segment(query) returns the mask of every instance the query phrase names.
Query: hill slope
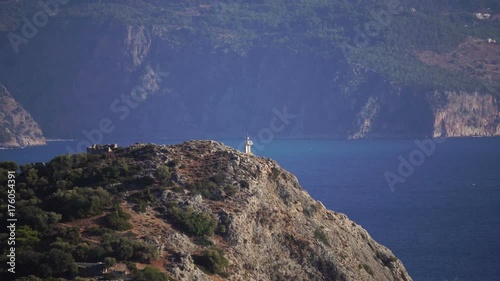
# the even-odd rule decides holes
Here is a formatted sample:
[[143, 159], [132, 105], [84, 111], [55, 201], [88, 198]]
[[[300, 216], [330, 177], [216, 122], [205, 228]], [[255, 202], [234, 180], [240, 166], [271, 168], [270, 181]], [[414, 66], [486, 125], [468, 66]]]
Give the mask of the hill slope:
[[40, 128], [29, 113], [17, 102], [12, 97], [5, 87], [0, 82], [0, 147], [20, 147], [36, 145], [44, 145], [45, 141]]
[[[93, 273], [86, 269], [90, 266], [111, 268], [108, 274], [116, 274], [114, 269], [126, 261], [131, 274], [139, 281], [144, 276], [165, 274], [175, 280], [385, 280], [411, 280], [402, 263], [385, 247], [375, 242], [365, 230], [342, 214], [328, 210], [319, 202], [311, 198], [294, 177], [272, 160], [245, 154], [214, 141], [192, 141], [170, 146], [160, 146], [139, 144], [106, 154], [61, 156], [44, 165], [24, 166], [18, 178], [19, 206], [19, 237], [26, 237], [18, 246], [18, 275], [55, 276], [71, 278], [77, 275], [87, 277], [102, 275], [99, 270]], [[4, 169], [13, 169], [5, 163], [0, 165]]]
[[[50, 13], [47, 24], [37, 29], [36, 36], [12, 41], [15, 35], [22, 37], [29, 24], [23, 18], [30, 19], [40, 9], [34, 1], [9, 1], [1, 3], [5, 15], [0, 18], [0, 73], [7, 85], [17, 89], [16, 98], [35, 116], [49, 137], [85, 138], [84, 130], [97, 129], [102, 118], [111, 119], [116, 126], [110, 135], [116, 137], [236, 137], [248, 132], [256, 136], [285, 107], [295, 118], [275, 134], [284, 137], [322, 136], [346, 138], [391, 137], [429, 137], [437, 135], [456, 136], [491, 135], [498, 124], [498, 63], [500, 59], [500, 44], [486, 42], [489, 38], [500, 42], [498, 1], [416, 1], [412, 0], [363, 2], [311, 0], [283, 1], [171, 1], [143, 0], [137, 1], [91, 0], [69, 2], [58, 6], [57, 12]], [[467, 122], [470, 116], [457, 114], [443, 123], [449, 130], [435, 126], [441, 123], [439, 112], [468, 107], [461, 99], [453, 99], [455, 95], [481, 96], [487, 102], [479, 111], [488, 113], [480, 117], [484, 122]], [[26, 76], [33, 77], [30, 83], [25, 83]], [[56, 110], [46, 110], [55, 104]]]

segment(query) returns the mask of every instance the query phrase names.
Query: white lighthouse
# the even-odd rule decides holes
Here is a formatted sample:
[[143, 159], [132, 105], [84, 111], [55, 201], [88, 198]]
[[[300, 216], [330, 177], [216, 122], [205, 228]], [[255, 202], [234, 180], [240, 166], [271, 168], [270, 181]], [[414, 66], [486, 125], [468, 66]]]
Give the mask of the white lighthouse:
[[245, 144], [245, 153], [247, 154], [251, 154], [251, 147], [253, 144], [252, 140], [247, 136]]

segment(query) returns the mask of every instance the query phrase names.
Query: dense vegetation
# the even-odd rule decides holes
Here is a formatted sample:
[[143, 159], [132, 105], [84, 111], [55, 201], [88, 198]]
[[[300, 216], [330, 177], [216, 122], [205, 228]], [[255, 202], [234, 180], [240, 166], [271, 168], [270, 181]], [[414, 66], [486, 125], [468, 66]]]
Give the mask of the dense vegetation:
[[[353, 64], [362, 64], [398, 82], [435, 88], [477, 89], [479, 83], [461, 75], [427, 66], [414, 58], [414, 50], [428, 50], [438, 52], [447, 52], [455, 48], [469, 36], [479, 37], [484, 39], [498, 36], [499, 20], [478, 21], [472, 13], [481, 12], [497, 13], [500, 8], [498, 1], [492, 0], [468, 1], [461, 0], [433, 1], [400, 0], [388, 1], [302, 0], [254, 1], [240, 0], [236, 1], [216, 0], [208, 1], [192, 0], [176, 1], [142, 0], [135, 1], [101, 0], [80, 0], [62, 6], [58, 17], [76, 19], [89, 19], [100, 22], [117, 22], [154, 27], [155, 33], [169, 42], [173, 47], [198, 46], [218, 51], [242, 54], [256, 48], [268, 48], [284, 50], [296, 54], [311, 54], [322, 57], [346, 60]], [[33, 13], [38, 8], [29, 0], [9, 4], [9, 16]]]
[[[57, 157], [48, 163], [27, 164], [20, 167], [11, 162], [0, 162], [0, 182], [7, 182], [7, 171], [16, 171], [16, 216], [18, 220], [16, 227], [16, 277], [31, 276], [29, 280], [56, 280], [50, 278], [61, 278], [72, 279], [82, 274], [77, 262], [103, 263], [107, 268], [119, 262], [128, 262], [132, 268], [135, 263], [148, 263], [158, 258], [159, 251], [157, 246], [130, 231], [134, 226], [130, 221], [132, 214], [121, 206], [125, 203], [133, 207], [135, 212], [143, 212], [147, 209], [158, 209], [158, 217], [162, 217], [180, 230], [209, 246], [208, 238], [216, 233], [223, 234], [224, 221], [218, 222], [208, 214], [185, 206], [168, 203], [164, 205], [159, 199], [164, 191], [184, 192], [184, 188], [173, 182], [171, 171], [175, 172], [175, 162], [171, 161], [166, 165], [157, 165], [151, 163], [164, 163], [157, 158], [155, 148], [151, 145], [118, 150], [115, 154], [90, 155], [84, 154], [66, 155]], [[132, 269], [135, 280], [170, 280], [168, 276], [154, 268]], [[208, 261], [203, 260], [202, 264], [211, 272], [222, 273], [226, 264], [210, 265], [213, 258], [215, 263], [226, 261], [221, 251], [217, 250], [217, 255], [208, 254]], [[3, 186], [0, 190], [0, 209], [7, 210], [7, 188]], [[2, 254], [1, 262], [5, 264], [8, 251], [8, 244], [3, 242], [0, 249]], [[77, 222], [84, 223], [86, 219], [97, 225], [82, 227]], [[0, 234], [1, 241], [6, 241], [8, 235], [5, 229]], [[1, 212], [0, 220], [6, 221], [6, 213]], [[219, 193], [225, 189], [221, 184]]]
[[224, 270], [228, 265], [228, 260], [224, 257], [223, 252], [219, 249], [212, 247], [206, 249], [199, 255], [193, 257], [196, 264], [200, 265], [204, 270], [210, 273], [215, 274], [220, 274], [221, 276], [225, 276]]

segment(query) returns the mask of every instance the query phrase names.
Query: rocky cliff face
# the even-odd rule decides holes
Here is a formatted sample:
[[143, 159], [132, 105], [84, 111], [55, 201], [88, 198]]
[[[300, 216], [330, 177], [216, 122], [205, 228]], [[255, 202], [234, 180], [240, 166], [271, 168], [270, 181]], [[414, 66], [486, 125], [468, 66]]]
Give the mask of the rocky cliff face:
[[[275, 161], [242, 153], [220, 143], [209, 141], [192, 141], [176, 145], [166, 146], [137, 145], [117, 151], [114, 157], [143, 157], [143, 167], [154, 171], [156, 163], [177, 163], [171, 171], [176, 185], [184, 187], [181, 192], [173, 187], [163, 193], [161, 200], [165, 206], [176, 206], [180, 208], [191, 208], [196, 212], [209, 214], [215, 221], [222, 222], [224, 230], [209, 240], [218, 248], [222, 250], [229, 262], [226, 279], [231, 280], [379, 280], [412, 280], [401, 262], [390, 250], [374, 241], [365, 230], [342, 214], [326, 209], [321, 202], [314, 200], [299, 184], [296, 177], [281, 168]], [[206, 246], [201, 245], [191, 236], [172, 228], [169, 216], [165, 216], [166, 221], [158, 221], [148, 226], [147, 214], [140, 217], [133, 215], [134, 232], [140, 237], [158, 237], [157, 242], [166, 252], [161, 254], [170, 261], [166, 266], [167, 271], [178, 280], [216, 280], [195, 265], [196, 257]], [[220, 190], [207, 197], [188, 191], [190, 187], [215, 181]], [[153, 158], [143, 156], [146, 150]], [[233, 186], [230, 193], [224, 186]]]
[[20, 147], [38, 145], [45, 145], [45, 140], [41, 130], [37, 123], [33, 119], [31, 115], [17, 102], [12, 97], [5, 87], [0, 83], [0, 147]]
[[[312, 55], [272, 49], [254, 48], [243, 54], [238, 54], [205, 46], [202, 41], [180, 48], [167, 39], [169, 33], [160, 26], [149, 27], [95, 22], [89, 20], [54, 20], [16, 54], [12, 53], [9, 42], [0, 38], [0, 74], [19, 91], [16, 97], [34, 116], [40, 116], [39, 121], [46, 135], [56, 137], [87, 138], [84, 133], [98, 128], [102, 119], [110, 119], [113, 123], [112, 137], [235, 137], [250, 132], [253, 136], [268, 128], [278, 112], [287, 111], [291, 117], [283, 127], [276, 125], [279, 130], [273, 130], [274, 136], [290, 137], [321, 136], [346, 138], [387, 137], [412, 137], [433, 136], [446, 122], [450, 136], [499, 135], [492, 127], [499, 125], [494, 117], [487, 122], [471, 122], [471, 115], [449, 114], [457, 108], [454, 99], [440, 98], [451, 102], [441, 105], [439, 112], [434, 110], [436, 106], [426, 95], [433, 90], [396, 84], [360, 65], [350, 65], [340, 58], [323, 59]], [[499, 113], [493, 96], [483, 93], [484, 101], [476, 103], [477, 111], [488, 112], [491, 116]], [[461, 97], [474, 99], [475, 93], [461, 93]], [[33, 77], [32, 83], [26, 83], [21, 77]], [[55, 104], [58, 110], [46, 110]], [[443, 110], [449, 113], [442, 115]]]
[[500, 126], [498, 98], [490, 94], [477, 92], [457, 92], [451, 91], [419, 92], [409, 89], [389, 89], [388, 94], [379, 94], [369, 97], [357, 115], [353, 124], [353, 130], [349, 138], [384, 137], [462, 137], [485, 136], [500, 136], [499, 126]]
[[496, 136], [500, 135], [500, 113], [497, 98], [490, 95], [484, 95], [476, 92], [470, 93], [446, 92], [444, 95], [446, 102], [445, 106], [437, 106], [434, 111], [435, 116], [433, 137], [440, 137], [445, 136], [452, 137], [483, 136]]

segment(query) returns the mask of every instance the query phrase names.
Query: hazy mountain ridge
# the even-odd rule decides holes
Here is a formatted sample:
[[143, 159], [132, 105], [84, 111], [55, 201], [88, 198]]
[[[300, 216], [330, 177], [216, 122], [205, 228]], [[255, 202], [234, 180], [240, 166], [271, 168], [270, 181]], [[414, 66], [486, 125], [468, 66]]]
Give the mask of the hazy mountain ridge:
[[[101, 119], [110, 118], [115, 126], [112, 135], [118, 137], [236, 137], [248, 132], [254, 135], [268, 126], [277, 111], [285, 109], [295, 117], [284, 128], [274, 134], [286, 137], [323, 136], [346, 138], [434, 136], [436, 129], [437, 111], [447, 99], [446, 91], [454, 91], [472, 95], [487, 95], [487, 122], [470, 123], [473, 129], [459, 129], [463, 133], [453, 134], [454, 130], [446, 130], [448, 136], [490, 135], [498, 121], [497, 88], [492, 82], [498, 81], [498, 44], [488, 44], [488, 68], [481, 70], [476, 62], [457, 60], [452, 67], [427, 65], [435, 61], [423, 60], [415, 54], [424, 51], [437, 53], [450, 52], [472, 35], [485, 39], [498, 35], [498, 18], [494, 1], [481, 1], [465, 7], [457, 1], [448, 1], [437, 6], [430, 2], [400, 1], [394, 8], [379, 2], [360, 7], [346, 2], [304, 1], [249, 4], [242, 1], [231, 3], [221, 1], [205, 3], [195, 1], [170, 3], [155, 1], [124, 2], [114, 1], [76, 1], [60, 8], [60, 12], [27, 44], [20, 45], [21, 53], [15, 56], [7, 39], [1, 42], [0, 71], [7, 84], [15, 88], [17, 97], [35, 117], [49, 137], [85, 138], [81, 131], [98, 128]], [[357, 47], [345, 57], [342, 46], [353, 46], [356, 33], [352, 28], [374, 21], [371, 12], [390, 13], [390, 22], [383, 25], [378, 35], [370, 38], [368, 46]], [[127, 107], [122, 97], [141, 84], [148, 90], [147, 100]], [[458, 127], [468, 119], [457, 114], [447, 125]], [[493, 14], [489, 20], [479, 20], [474, 16], [474, 10]], [[36, 78], [28, 85], [17, 78], [27, 74]], [[47, 111], [48, 105], [57, 105], [58, 111]], [[477, 66], [473, 72], [455, 71]], [[35, 96], [34, 91], [41, 91], [45, 95]], [[46, 65], [51, 65], [50, 71], [42, 71]]]

